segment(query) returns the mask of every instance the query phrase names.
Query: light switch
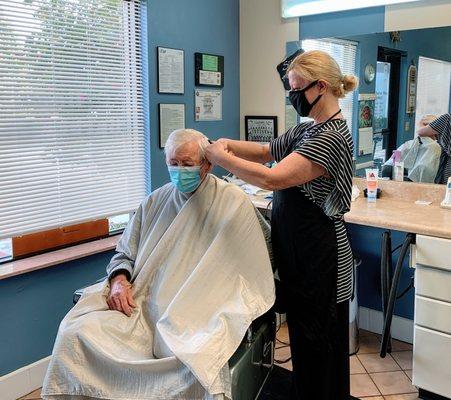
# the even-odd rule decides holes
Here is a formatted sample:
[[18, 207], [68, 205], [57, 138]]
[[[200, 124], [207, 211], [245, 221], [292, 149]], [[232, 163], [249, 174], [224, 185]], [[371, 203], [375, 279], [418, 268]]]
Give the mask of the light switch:
[[405, 128], [404, 128], [406, 132], [410, 130], [410, 121], [405, 121]]

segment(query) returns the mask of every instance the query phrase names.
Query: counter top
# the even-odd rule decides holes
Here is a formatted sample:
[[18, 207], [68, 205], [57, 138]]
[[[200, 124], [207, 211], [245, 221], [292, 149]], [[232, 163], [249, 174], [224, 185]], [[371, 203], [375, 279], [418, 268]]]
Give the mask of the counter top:
[[424, 205], [418, 205], [413, 202], [407, 201], [400, 201], [392, 199], [378, 199], [376, 203], [368, 203], [366, 198], [360, 197], [351, 204], [351, 210], [345, 216], [345, 222], [390, 229], [407, 232], [451, 239], [451, 210], [441, 208], [438, 204]]
[[[366, 198], [363, 197], [363, 190], [357, 199], [351, 203], [351, 210], [345, 216], [345, 222], [361, 225], [390, 229], [407, 232], [451, 239], [451, 209], [444, 209], [440, 207], [440, 202], [444, 193], [444, 188], [438, 188], [438, 193], [432, 197], [432, 188], [426, 192], [424, 185], [415, 187], [414, 183], [405, 183], [405, 185], [414, 185], [407, 188], [412, 193], [396, 196], [391, 189], [399, 189], [399, 182], [394, 182], [389, 184], [385, 183], [382, 186], [382, 197], [374, 203], [368, 203]], [[251, 196], [251, 200], [257, 208], [264, 209], [270, 209], [270, 201], [257, 196]], [[425, 200], [432, 201], [431, 205], [421, 205], [415, 204], [415, 200]], [[362, 189], [362, 182], [353, 182]]]

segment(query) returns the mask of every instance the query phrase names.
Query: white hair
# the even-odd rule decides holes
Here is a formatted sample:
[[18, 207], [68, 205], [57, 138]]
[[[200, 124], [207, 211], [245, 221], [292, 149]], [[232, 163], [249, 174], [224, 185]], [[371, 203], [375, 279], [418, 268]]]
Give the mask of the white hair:
[[205, 149], [209, 144], [208, 139], [204, 134], [196, 130], [192, 129], [180, 129], [172, 132], [169, 136], [166, 142], [164, 151], [166, 155], [176, 151], [180, 147], [186, 144], [194, 141], [198, 144], [199, 148], [199, 155], [201, 159], [205, 159]]

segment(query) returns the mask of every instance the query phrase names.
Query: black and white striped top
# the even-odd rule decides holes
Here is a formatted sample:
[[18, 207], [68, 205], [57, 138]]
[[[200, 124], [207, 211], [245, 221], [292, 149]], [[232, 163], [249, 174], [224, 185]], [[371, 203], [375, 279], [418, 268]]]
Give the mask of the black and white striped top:
[[298, 187], [308, 196], [308, 198], [320, 207], [328, 217], [334, 221], [338, 247], [337, 303], [347, 300], [351, 297], [353, 288], [353, 257], [343, 217], [350, 209], [352, 188], [352, 165], [353, 141], [345, 120], [337, 119], [325, 123], [315, 125], [311, 122], [303, 123], [295, 126], [286, 133], [272, 141], [270, 145], [271, 154], [278, 163], [283, 158], [289, 148], [325, 168], [331, 178], [319, 177]]
[[448, 177], [451, 176], [451, 117], [450, 112], [442, 115], [428, 125], [437, 132], [438, 136], [438, 143], [441, 147], [443, 152], [447, 157], [444, 168], [443, 179], [441, 183], [447, 183]]

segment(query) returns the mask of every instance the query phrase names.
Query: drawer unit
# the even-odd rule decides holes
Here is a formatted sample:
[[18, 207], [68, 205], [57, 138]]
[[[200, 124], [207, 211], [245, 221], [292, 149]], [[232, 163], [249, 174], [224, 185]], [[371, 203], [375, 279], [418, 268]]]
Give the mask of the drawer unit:
[[417, 264], [415, 274], [415, 282], [416, 294], [422, 296], [444, 301], [451, 302], [451, 271], [437, 269], [435, 268], [426, 267]]
[[418, 235], [417, 234], [416, 239], [415, 263], [421, 265], [426, 266], [430, 266], [451, 271], [451, 240], [447, 239]]
[[411, 261], [415, 262], [415, 299], [413, 365], [412, 380], [413, 384], [426, 391], [451, 399], [451, 240], [447, 239], [417, 235], [413, 253]]
[[416, 296], [415, 301], [415, 324], [427, 328], [443, 332], [451, 335], [451, 303], [449, 303], [438, 300], [431, 299], [419, 296]]
[[414, 337], [414, 344], [413, 367], [412, 383], [421, 388], [445, 397], [451, 397], [451, 370], [450, 366], [451, 344], [451, 335], [438, 332], [417, 326], [415, 326]]

